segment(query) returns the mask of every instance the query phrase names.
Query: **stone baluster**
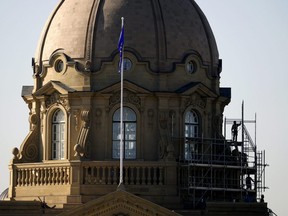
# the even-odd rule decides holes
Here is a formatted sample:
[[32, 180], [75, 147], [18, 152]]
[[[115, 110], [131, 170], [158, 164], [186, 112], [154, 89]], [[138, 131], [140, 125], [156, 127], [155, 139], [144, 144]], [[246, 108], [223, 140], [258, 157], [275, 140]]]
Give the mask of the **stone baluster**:
[[34, 169], [28, 169], [28, 185], [32, 185], [32, 170]]
[[64, 167], [64, 183], [65, 185], [68, 184], [68, 167]]
[[24, 169], [20, 169], [21, 177], [21, 186], [24, 186], [25, 184], [25, 170]]
[[65, 170], [65, 184], [69, 184], [70, 183], [69, 180], [70, 172], [69, 171], [69, 167], [66, 167]]
[[153, 185], [157, 185], [157, 167], [153, 167], [154, 172], [153, 179]]
[[44, 185], [47, 185], [48, 184], [47, 180], [48, 180], [47, 176], [48, 178], [47, 169], [45, 166], [43, 170], [44, 174]]
[[16, 171], [17, 176], [16, 180], [17, 178], [16, 186], [21, 186], [21, 172], [18, 168]]
[[39, 175], [41, 175], [40, 171], [42, 170], [38, 168], [36, 170], [36, 174], [37, 184], [40, 185], [41, 185], [41, 176]]
[[96, 184], [95, 170], [95, 169], [96, 168], [91, 166], [91, 176], [92, 184]]
[[63, 167], [59, 167], [59, 184], [62, 185], [64, 184], [64, 176]]
[[52, 175], [52, 179], [51, 179], [54, 186], [56, 183], [56, 172], [55, 174], [56, 168], [54, 167], [52, 167], [51, 172]]
[[40, 185], [44, 185], [44, 179], [43, 168], [41, 168], [43, 167], [39, 168], [39, 183]]
[[60, 175], [59, 167], [57, 167], [56, 170], [56, 184], [59, 185], [60, 181], [60, 177], [59, 173]]
[[49, 166], [47, 169], [47, 184], [51, 185], [52, 183], [52, 176], [51, 169]]
[[109, 172], [108, 167], [105, 166], [103, 169], [103, 175], [104, 179], [103, 180], [104, 184], [109, 184], [108, 181]]
[[159, 167], [159, 185], [163, 185], [163, 167]]
[[64, 167], [63, 170], [64, 179], [63, 177], [64, 185], [68, 184], [68, 180], [67, 175], [68, 177], [67, 173], [68, 175], [67, 169], [68, 171], [68, 167]]
[[36, 179], [37, 181], [36, 171], [35, 167], [33, 170], [32, 168], [32, 185], [36, 185], [37, 184]]
[[134, 166], [130, 167], [131, 175], [130, 179], [131, 177], [130, 181], [130, 184], [135, 184], [135, 178], [134, 167], [132, 167]]
[[24, 169], [25, 177], [24, 185], [27, 186], [28, 186], [28, 169]]
[[100, 182], [101, 184], [105, 184], [105, 168], [101, 166], [100, 166], [99, 170], [100, 168]]
[[147, 184], [150, 185], [151, 185], [151, 170], [152, 172], [151, 167], [147, 167], [148, 176], [147, 177]]
[[18, 182], [19, 186], [22, 186], [22, 170], [21, 169], [17, 169], [18, 175], [18, 176], [19, 181]]
[[99, 184], [101, 180], [100, 179], [100, 168], [97, 166], [95, 166], [95, 184]]
[[113, 167], [113, 184], [117, 184], [117, 176], [118, 178], [117, 173], [117, 167]]
[[63, 167], [63, 184], [66, 185], [67, 183], [67, 167]]
[[[113, 180], [114, 175], [113, 174], [113, 170], [114, 172], [113, 167], [109, 166], [108, 167], [108, 173], [107, 184], [113, 184], [114, 181]], [[111, 176], [112, 178], [112, 183], [111, 180]]]
[[84, 166], [84, 169], [83, 167], [85, 175], [84, 184], [88, 184], [88, 167], [86, 166]]
[[124, 167], [125, 169], [125, 175], [124, 180], [124, 184], [128, 184], [128, 167]]
[[147, 178], [146, 173], [147, 167], [145, 166], [142, 167], [142, 173], [141, 171], [142, 177], [141, 176], [142, 181], [141, 184], [144, 185], [148, 184], [147, 183]]
[[136, 168], [136, 185], [139, 185], [140, 183], [140, 168], [138, 165]]
[[71, 175], [70, 172], [71, 174], [70, 167], [68, 167], [67, 174], [67, 181], [69, 185], [71, 183], [70, 178]]

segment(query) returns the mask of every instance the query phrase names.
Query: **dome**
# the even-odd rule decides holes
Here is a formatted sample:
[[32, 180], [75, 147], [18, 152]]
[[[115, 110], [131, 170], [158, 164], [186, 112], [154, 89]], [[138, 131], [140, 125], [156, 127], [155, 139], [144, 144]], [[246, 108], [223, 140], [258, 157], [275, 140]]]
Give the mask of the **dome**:
[[41, 36], [35, 56], [36, 64], [41, 64], [49, 61], [49, 59], [54, 52], [60, 49], [70, 58], [77, 62], [84, 67], [85, 63], [91, 65], [91, 70], [96, 72], [100, 70], [103, 62], [111, 61], [117, 53], [117, 46], [121, 23], [121, 17], [125, 17], [125, 50], [134, 54], [137, 58], [139, 62], [146, 62], [152, 72], [170, 72], [174, 70], [175, 64], [184, 62], [186, 57], [190, 54], [194, 54], [199, 56], [204, 65], [208, 66], [210, 75], [215, 75], [218, 67], [219, 57], [216, 43], [212, 31], [206, 18], [194, 0], [162, 0], [158, 1], [146, 0], [97, 0], [87, 0], [83, 1], [75, 0], [66, 0], [60, 2], [48, 20]]
[[8, 198], [8, 196], [9, 188], [6, 188], [0, 195], [0, 201], [2, 201]]

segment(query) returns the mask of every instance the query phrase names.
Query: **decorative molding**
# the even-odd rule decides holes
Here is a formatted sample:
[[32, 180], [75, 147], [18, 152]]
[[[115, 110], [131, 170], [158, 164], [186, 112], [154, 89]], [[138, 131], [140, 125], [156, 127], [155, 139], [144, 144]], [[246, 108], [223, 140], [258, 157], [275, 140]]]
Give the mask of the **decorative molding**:
[[101, 215], [124, 216], [133, 215], [150, 216], [154, 215], [163, 216], [173, 216], [180, 215], [170, 210], [146, 200], [127, 192], [120, 190], [115, 191], [117, 192], [110, 193], [106, 195], [85, 204], [81, 205], [81, 207], [69, 210], [69, 211], [64, 212], [59, 216], [78, 215], [88, 216], [97, 215]]
[[185, 105], [186, 107], [190, 106], [194, 107], [198, 107], [202, 109], [206, 109], [205, 108], [207, 104], [207, 102], [202, 98], [201, 97], [199, 94], [192, 94], [189, 98], [185, 100]]
[[[136, 94], [135, 93], [130, 91], [126, 89], [124, 89], [123, 94], [123, 101], [124, 103], [128, 103], [132, 104], [138, 108], [140, 110], [142, 105], [142, 101], [140, 97]], [[111, 109], [115, 104], [119, 104], [121, 99], [121, 93], [122, 92], [118, 91], [112, 95], [109, 100], [109, 109]]]
[[67, 113], [70, 113], [70, 108], [71, 110], [70, 104], [68, 99], [66, 98], [61, 97], [59, 93], [57, 92], [52, 93], [50, 96], [48, 96], [45, 101], [45, 106], [44, 110], [47, 109], [54, 104], [61, 105], [66, 109]]
[[39, 135], [37, 128], [34, 128], [32, 131], [31, 130], [22, 144], [20, 150], [20, 162], [37, 162], [39, 155], [39, 150], [37, 145], [38, 141], [38, 133]]
[[89, 152], [89, 146], [90, 142], [89, 141], [90, 123], [90, 111], [88, 110], [82, 110], [81, 113], [82, 127], [81, 127], [79, 135], [77, 139], [77, 144], [74, 146], [75, 156], [80, 157], [89, 157], [90, 153]]
[[75, 128], [74, 126], [75, 131], [78, 131], [79, 121], [79, 117], [80, 111], [77, 109], [73, 111], [73, 116], [75, 120]]

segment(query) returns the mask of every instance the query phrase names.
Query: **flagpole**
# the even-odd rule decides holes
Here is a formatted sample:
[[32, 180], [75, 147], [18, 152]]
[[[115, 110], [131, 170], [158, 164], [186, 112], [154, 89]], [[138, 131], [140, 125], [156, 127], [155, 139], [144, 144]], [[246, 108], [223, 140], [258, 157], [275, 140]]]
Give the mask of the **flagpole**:
[[[123, 67], [124, 51], [124, 44], [123, 42], [122, 54], [120, 55], [121, 59], [120, 58], [121, 66], [121, 72], [120, 70], [121, 78], [121, 93], [120, 98], [121, 96], [120, 103], [120, 172], [119, 183], [119, 187], [123, 182], [123, 153], [124, 149], [123, 138], [123, 71], [124, 65]], [[122, 20], [121, 27], [121, 31], [123, 31], [124, 25], [124, 17], [121, 17], [121, 22]], [[121, 33], [124, 34], [124, 32]], [[124, 35], [123, 36], [124, 38]]]

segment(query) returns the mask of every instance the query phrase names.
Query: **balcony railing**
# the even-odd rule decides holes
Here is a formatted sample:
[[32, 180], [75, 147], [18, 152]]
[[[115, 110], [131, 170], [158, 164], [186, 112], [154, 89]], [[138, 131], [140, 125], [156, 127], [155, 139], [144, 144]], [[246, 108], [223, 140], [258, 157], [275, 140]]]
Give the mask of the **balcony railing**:
[[[119, 175], [120, 169], [118, 161], [101, 161], [67, 162], [52, 161], [51, 162], [24, 164], [14, 164], [11, 168], [14, 186], [20, 187], [25, 186], [33, 186], [62, 185], [71, 185], [75, 183], [82, 185], [114, 185], [119, 183]], [[123, 183], [126, 185], [165, 185], [165, 164], [157, 162], [146, 162], [125, 161], [123, 169]], [[79, 176], [80, 177], [75, 179], [75, 176]]]
[[30, 164], [30, 166], [27, 164], [24, 165], [20, 164], [17, 165], [15, 170], [14, 171], [14, 178], [15, 186], [30, 186], [53, 185], [66, 185], [70, 184], [70, 167], [67, 165], [45, 164], [40, 163], [42, 164]]
[[[158, 163], [152, 162], [139, 162], [129, 161], [124, 163], [123, 172], [123, 183], [126, 185], [162, 185], [165, 183], [164, 178], [165, 166]], [[120, 170], [118, 162], [88, 162], [83, 164], [83, 184], [87, 185], [92, 184], [100, 184], [111, 185], [119, 183], [119, 174]]]

